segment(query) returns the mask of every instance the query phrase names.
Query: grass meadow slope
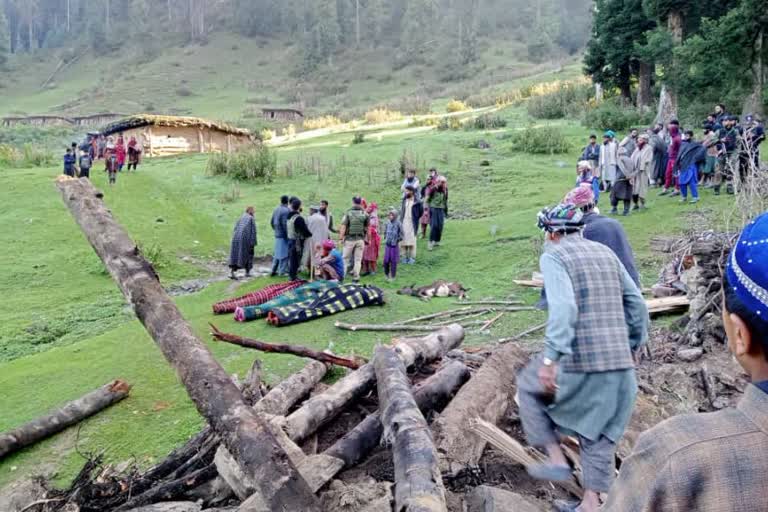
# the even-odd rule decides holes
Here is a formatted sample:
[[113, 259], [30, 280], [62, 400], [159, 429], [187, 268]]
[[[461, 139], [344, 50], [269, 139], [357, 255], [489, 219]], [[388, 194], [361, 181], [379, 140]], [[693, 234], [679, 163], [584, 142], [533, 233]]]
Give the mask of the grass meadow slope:
[[[398, 160], [405, 154], [422, 169], [435, 165], [448, 176], [452, 196], [444, 246], [430, 253], [420, 241], [418, 265], [401, 267], [396, 284], [385, 283], [381, 274], [365, 281], [385, 289], [387, 306], [349, 312], [301, 325], [278, 329], [259, 322], [236, 324], [231, 317], [213, 317], [211, 303], [258, 288], [277, 280], [262, 278], [233, 289], [230, 282], [218, 281], [201, 291], [177, 298], [179, 307], [228, 372], [243, 374], [256, 356], [262, 358], [271, 384], [302, 366], [302, 360], [290, 356], [262, 354], [210, 341], [206, 323], [214, 321], [218, 327], [267, 341], [283, 341], [369, 356], [374, 345], [390, 338], [386, 334], [340, 332], [333, 327], [333, 321], [386, 322], [452, 306], [448, 298], [427, 303], [394, 294], [398, 286], [428, 283], [437, 278], [459, 280], [471, 289], [472, 298], [504, 297], [513, 292], [533, 304], [537, 292], [516, 289], [511, 281], [535, 271], [542, 238], [535, 226], [535, 213], [540, 207], [557, 202], [574, 185], [573, 165], [587, 131], [570, 121], [550, 124], [564, 133], [574, 148], [567, 154], [533, 156], [512, 151], [508, 134], [528, 124], [524, 108], [510, 107], [500, 112], [508, 121], [508, 128], [490, 133], [479, 131], [427, 131], [379, 137], [370, 133], [363, 144], [352, 144], [352, 134], [342, 134], [278, 148], [279, 176], [269, 185], [238, 183], [205, 175], [205, 155], [149, 160], [136, 173], [120, 175], [116, 187], [108, 188], [99, 162], [92, 173], [113, 213], [154, 262], [164, 284], [209, 276], [212, 262], [224, 262], [233, 223], [247, 205], [255, 205], [259, 232], [258, 254], [269, 254], [273, 242], [267, 220], [280, 194], [296, 194], [308, 204], [328, 198], [338, 223], [353, 193], [377, 200], [382, 210], [400, 203]], [[4, 307], [0, 311], [0, 432], [17, 426], [116, 377], [124, 378], [134, 386], [130, 398], [57, 436], [0, 461], [0, 487], [15, 478], [41, 472], [55, 473], [60, 482], [72, 477], [82, 460], [78, 453], [105, 451], [108, 461], [134, 459], [146, 466], [159, 459], [198, 430], [202, 422], [171, 369], [129, 309], [62, 203], [52, 183], [60, 168], [0, 169], [0, 268], [0, 290]], [[649, 211], [622, 219], [639, 259], [644, 285], [653, 284], [659, 269], [660, 255], [650, 253], [648, 242], [653, 235], [679, 232], [698, 217], [720, 219], [733, 201], [728, 195], [715, 198], [706, 192], [697, 206], [680, 205], [673, 199], [651, 197]], [[545, 319], [542, 312], [507, 313], [493, 328], [493, 338], [512, 335]], [[491, 337], [473, 334], [466, 343], [482, 344]], [[201, 114], [215, 113], [219, 107], [213, 102]], [[476, 149], [481, 138], [490, 144], [490, 149]]]

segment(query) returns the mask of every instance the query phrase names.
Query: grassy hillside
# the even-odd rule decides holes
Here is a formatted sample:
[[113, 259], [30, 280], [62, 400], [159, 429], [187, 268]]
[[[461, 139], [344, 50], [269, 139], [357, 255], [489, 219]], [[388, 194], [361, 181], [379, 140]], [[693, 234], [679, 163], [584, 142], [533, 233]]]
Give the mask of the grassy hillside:
[[[352, 145], [350, 133], [278, 148], [280, 175], [272, 185], [240, 184], [204, 175], [205, 155], [152, 160], [134, 174], [122, 174], [114, 188], [107, 188], [103, 172], [93, 172], [95, 184], [105, 191], [105, 200], [118, 219], [155, 262], [164, 285], [209, 274], [213, 265], [221, 276], [232, 225], [247, 204], [255, 205], [259, 231], [258, 254], [269, 254], [273, 240], [266, 221], [280, 194], [296, 194], [309, 203], [328, 198], [338, 220], [355, 193], [377, 200], [383, 210], [398, 203], [400, 178], [396, 169], [404, 151], [421, 169], [434, 164], [448, 176], [451, 189], [451, 218], [447, 224], [444, 246], [430, 253], [420, 241], [418, 264], [401, 268], [396, 284], [385, 283], [382, 274], [366, 280], [386, 290], [387, 306], [350, 312], [281, 330], [259, 322], [236, 324], [230, 316], [214, 318], [209, 309], [212, 302], [261, 287], [276, 280], [263, 277], [238, 287], [222, 280], [176, 302], [228, 372], [244, 373], [257, 354], [237, 347], [214, 343], [207, 334], [207, 322], [214, 321], [218, 327], [269, 341], [285, 341], [369, 356], [373, 346], [390, 338], [385, 334], [339, 332], [333, 326], [333, 321], [384, 322], [451, 307], [448, 299], [426, 303], [394, 293], [399, 286], [415, 283], [425, 284], [439, 278], [459, 280], [471, 289], [472, 298], [503, 297], [515, 292], [532, 304], [537, 292], [516, 289], [511, 280], [535, 271], [542, 237], [535, 227], [535, 212], [543, 206], [557, 202], [573, 184], [573, 164], [587, 132], [574, 123], [556, 123], [574, 145], [567, 155], [535, 156], [512, 152], [507, 135], [527, 123], [523, 108], [509, 108], [501, 112], [510, 127], [490, 133], [476, 131], [410, 132], [385, 136], [367, 135], [365, 143]], [[111, 462], [134, 458], [144, 466], [153, 463], [200, 428], [201, 421], [178, 381], [145, 331], [124, 306], [116, 287], [66, 211], [52, 184], [59, 168], [5, 170], [0, 172], [0, 216], [2, 244], [0, 290], [5, 302], [0, 317], [0, 431], [14, 427], [113, 378], [122, 377], [134, 385], [130, 398], [76, 427], [0, 462], [0, 485], [30, 473], [55, 471], [61, 481], [71, 477], [82, 460], [74, 446], [82, 453], [105, 450]], [[674, 199], [651, 197], [649, 211], [622, 219], [637, 254], [645, 286], [655, 282], [660, 256], [649, 251], [648, 240], [656, 234], [678, 232], [696, 218], [719, 218], [732, 202], [731, 196], [713, 197], [705, 191], [701, 204], [680, 206]], [[493, 337], [511, 335], [544, 319], [541, 312], [506, 314], [493, 328]], [[268, 380], [273, 383], [303, 365], [300, 359], [280, 355], [262, 355]], [[489, 337], [472, 333], [466, 343], [487, 343]], [[233, 203], [221, 200], [235, 189], [240, 195]], [[475, 149], [480, 138], [490, 143], [490, 150]]]
[[167, 46], [157, 55], [136, 54], [136, 49], [129, 45], [117, 52], [106, 56], [87, 54], [57, 74], [47, 87], [40, 89], [60, 62], [60, 51], [39, 51], [35, 54], [15, 56], [11, 62], [12, 72], [0, 76], [0, 115], [53, 113], [84, 114], [105, 111], [132, 113], [143, 111], [182, 113], [228, 120], [253, 119], [264, 105], [298, 105], [302, 100], [309, 112], [352, 111], [376, 104], [419, 95], [432, 99], [477, 94], [491, 87], [512, 86], [518, 78], [549, 72], [554, 76], [571, 76], [578, 73], [578, 64], [561, 73], [559, 63], [535, 64], [526, 61], [526, 49], [520, 42], [500, 40], [484, 45], [474, 69], [463, 79], [451, 82], [446, 75], [447, 64], [432, 60], [425, 65], [411, 65], [393, 72], [391, 49], [361, 51], [337, 56], [331, 65], [322, 68], [308, 77], [299, 78], [294, 74], [301, 57], [299, 48], [291, 41], [251, 39], [225, 33], [215, 33], [206, 45]]

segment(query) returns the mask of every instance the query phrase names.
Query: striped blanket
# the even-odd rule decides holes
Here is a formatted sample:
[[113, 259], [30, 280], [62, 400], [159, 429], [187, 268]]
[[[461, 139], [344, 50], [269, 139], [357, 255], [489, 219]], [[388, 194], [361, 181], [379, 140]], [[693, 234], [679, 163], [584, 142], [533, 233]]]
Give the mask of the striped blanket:
[[277, 307], [287, 306], [301, 302], [312, 301], [328, 290], [340, 286], [335, 282], [320, 280], [306, 283], [290, 291], [284, 293], [274, 299], [259, 305], [240, 307], [236, 308], [234, 317], [236, 321], [245, 322], [265, 317], [270, 310]]
[[239, 297], [219, 302], [213, 305], [213, 310], [214, 314], [221, 314], [232, 313], [239, 307], [251, 306], [265, 303], [281, 295], [302, 285], [306, 284], [306, 281], [298, 280], [270, 285], [258, 290]]
[[341, 286], [327, 290], [315, 299], [286, 306], [273, 308], [268, 313], [267, 322], [278, 327], [304, 322], [345, 311], [367, 306], [384, 304], [384, 295], [382, 290], [373, 286], [349, 285], [341, 285]]

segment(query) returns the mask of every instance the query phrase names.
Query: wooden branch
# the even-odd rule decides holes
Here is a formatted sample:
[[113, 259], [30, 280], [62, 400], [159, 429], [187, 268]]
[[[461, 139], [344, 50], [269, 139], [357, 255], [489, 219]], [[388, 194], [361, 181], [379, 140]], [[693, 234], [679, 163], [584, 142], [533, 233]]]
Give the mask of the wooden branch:
[[545, 328], [547, 324], [545, 321], [544, 323], [537, 325], [519, 333], [511, 337], [503, 338], [496, 341], [500, 344], [519, 340], [529, 335], [539, 331]]
[[435, 436], [435, 443], [441, 458], [442, 470], [452, 473], [477, 464], [483, 452], [486, 442], [469, 431], [469, 420], [478, 418], [496, 425], [506, 412], [515, 393], [516, 373], [530, 358], [523, 348], [514, 344], [498, 347], [485, 361], [469, 382], [462, 387], [454, 398], [432, 425]]
[[480, 329], [480, 331], [484, 331], [488, 329], [497, 321], [504, 315], [504, 312], [501, 312], [493, 318], [484, 323]]
[[529, 280], [513, 280], [513, 283], [517, 284], [517, 285], [525, 287], [542, 288], [544, 287], [544, 282], [540, 279], [533, 279]]
[[525, 301], [515, 300], [483, 300], [479, 301], [458, 301], [454, 304], [465, 305], [471, 305], [478, 306], [482, 305], [491, 306], [508, 306], [523, 305]]
[[171, 501], [181, 497], [187, 492], [213, 478], [217, 475], [217, 470], [215, 465], [212, 463], [205, 467], [196, 471], [191, 474], [183, 476], [177, 479], [162, 483], [162, 484], [152, 488], [141, 494], [130, 499], [115, 510], [118, 512], [126, 511], [161, 501]]
[[319, 504], [313, 493], [278, 444], [262, 418], [246, 405], [240, 392], [206, 346], [196, 335], [162, 287], [154, 270], [122, 227], [118, 224], [102, 201], [103, 195], [87, 180], [60, 177], [56, 180], [63, 200], [97, 254], [134, 308], [136, 314], [167, 360], [175, 369], [197, 409], [213, 428], [247, 474], [253, 476], [264, 503], [271, 509], [279, 509], [318, 511]]
[[[458, 361], [451, 361], [413, 390], [414, 398], [420, 410], [425, 414], [430, 411], [439, 409], [470, 376], [469, 368]], [[337, 441], [323, 453], [342, 460], [345, 467], [351, 467], [363, 460], [375, 447], [379, 445], [383, 429], [379, 412], [369, 415], [353, 429]]]
[[412, 325], [408, 324], [404, 325], [400, 324], [352, 324], [336, 321], [335, 327], [343, 330], [356, 331], [390, 332], [433, 332], [440, 329], [440, 326], [434, 325]]
[[237, 345], [242, 347], [255, 349], [261, 351], [271, 353], [281, 353], [290, 354], [313, 359], [326, 363], [353, 369], [359, 368], [364, 362], [357, 360], [334, 355], [330, 353], [317, 351], [307, 347], [287, 344], [275, 344], [244, 337], [234, 334], [222, 332], [214, 324], [209, 324], [213, 331], [211, 333], [214, 339]]
[[427, 320], [430, 320], [438, 318], [450, 318], [454, 316], [462, 315], [466, 312], [468, 314], [481, 311], [487, 311], [487, 308], [474, 308], [469, 306], [467, 307], [454, 309], [430, 314], [412, 318], [395, 323], [400, 324], [406, 324], [415, 323]]
[[[323, 392], [312, 397], [285, 419], [284, 429], [292, 441], [299, 442], [314, 432], [322, 425], [337, 415], [350, 403], [370, 390], [375, 382], [375, 372], [372, 364], [368, 363], [335, 383]], [[418, 362], [427, 363], [442, 358], [447, 352], [460, 345], [464, 337], [464, 329], [460, 326], [455, 324], [420, 338], [412, 338], [401, 340], [395, 340], [395, 349], [407, 368]]]
[[426, 420], [420, 411], [412, 394], [405, 367], [393, 349], [385, 346], [377, 346], [373, 360], [385, 439], [392, 444], [395, 479], [395, 510], [401, 511], [438, 512], [447, 512], [444, 488], [438, 463], [438, 458]]
[[120, 380], [116, 380], [64, 405], [48, 414], [10, 431], [5, 433], [0, 433], [0, 459], [23, 448], [63, 430], [95, 414], [128, 396], [131, 386]]

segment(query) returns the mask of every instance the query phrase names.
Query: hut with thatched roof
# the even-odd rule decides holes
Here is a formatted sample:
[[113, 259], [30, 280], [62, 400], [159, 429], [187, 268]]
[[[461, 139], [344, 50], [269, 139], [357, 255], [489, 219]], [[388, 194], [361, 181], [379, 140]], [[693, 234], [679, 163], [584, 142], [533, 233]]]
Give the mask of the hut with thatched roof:
[[195, 152], [232, 152], [240, 148], [254, 143], [254, 139], [248, 130], [235, 127], [224, 123], [193, 117], [141, 114], [127, 117], [107, 125], [101, 132], [106, 136], [117, 136], [122, 135], [126, 141], [135, 136], [143, 150], [144, 156], [153, 157]]

